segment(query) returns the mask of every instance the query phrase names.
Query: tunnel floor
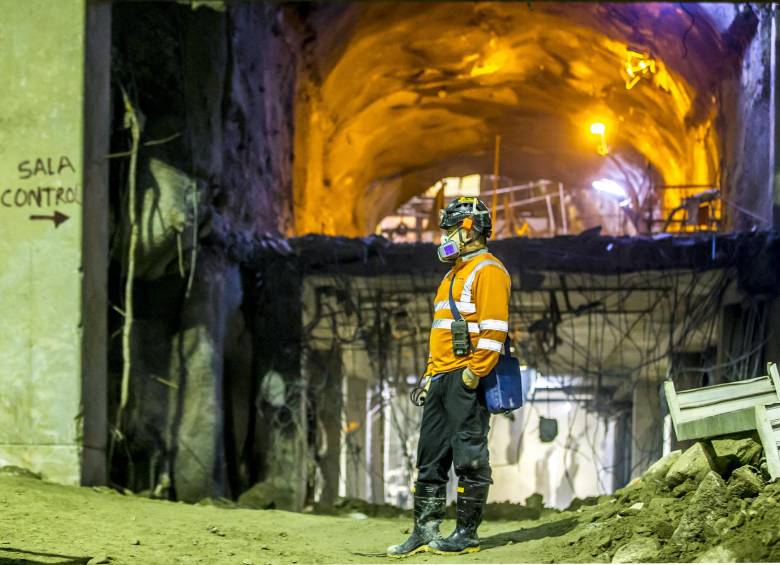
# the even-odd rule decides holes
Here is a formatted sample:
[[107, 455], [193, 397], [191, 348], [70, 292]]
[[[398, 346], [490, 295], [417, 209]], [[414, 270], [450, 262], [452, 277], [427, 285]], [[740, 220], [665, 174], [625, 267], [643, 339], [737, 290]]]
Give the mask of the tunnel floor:
[[[380, 518], [354, 512], [340, 516], [220, 507], [210, 504], [189, 505], [122, 494], [106, 487], [67, 487], [20, 474], [0, 476], [0, 563], [206, 563], [210, 564], [399, 563], [380, 554], [388, 545], [404, 540], [412, 523], [408, 516]], [[454, 557], [419, 554], [400, 563], [482, 563], [776, 561], [780, 558], [780, 504], [780, 483], [772, 482], [753, 489], [740, 488], [738, 471], [725, 483], [713, 470], [697, 485], [688, 481], [671, 490], [658, 475], [657, 466], [616, 493], [584, 500], [565, 511], [542, 509], [537, 519], [485, 519], [480, 529], [482, 552]], [[508, 504], [489, 505], [486, 516], [498, 516], [497, 509], [512, 511]], [[725, 499], [720, 517], [714, 514], [719, 497]], [[528, 515], [528, 508], [517, 505], [518, 516]], [[441, 530], [449, 532], [455, 524], [448, 519]], [[686, 529], [681, 542], [674, 542], [680, 528]]]

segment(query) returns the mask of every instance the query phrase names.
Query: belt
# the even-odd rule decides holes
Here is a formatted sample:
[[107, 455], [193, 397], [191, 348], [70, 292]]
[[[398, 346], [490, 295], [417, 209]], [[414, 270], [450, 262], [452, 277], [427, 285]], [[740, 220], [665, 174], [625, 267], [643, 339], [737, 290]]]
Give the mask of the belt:
[[430, 381], [433, 382], [449, 374], [459, 370], [465, 369], [465, 367], [461, 367], [454, 369], [451, 371], [445, 373], [441, 373], [434, 375], [430, 377]]

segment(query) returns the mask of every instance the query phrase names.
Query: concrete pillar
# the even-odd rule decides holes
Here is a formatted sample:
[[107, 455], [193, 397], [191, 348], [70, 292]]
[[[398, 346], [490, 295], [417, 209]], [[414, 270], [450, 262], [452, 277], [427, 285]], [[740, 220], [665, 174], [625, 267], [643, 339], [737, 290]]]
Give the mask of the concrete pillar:
[[769, 339], [764, 349], [764, 357], [763, 362], [760, 367], [760, 374], [766, 374], [766, 363], [771, 362], [780, 363], [780, 298], [774, 298], [769, 305], [769, 312], [767, 315], [767, 335]]
[[383, 504], [385, 500], [385, 483], [384, 476], [385, 460], [384, 456], [385, 446], [385, 422], [382, 395], [381, 384], [377, 384], [371, 387], [367, 400], [367, 408], [369, 417], [367, 419], [367, 446], [369, 481], [371, 501], [376, 504]]
[[[261, 298], [255, 305], [253, 361], [255, 375], [261, 382], [257, 403], [262, 413], [255, 423], [255, 436], [260, 479], [276, 491], [286, 490], [288, 500], [283, 507], [277, 504], [277, 508], [298, 511], [303, 509], [308, 481], [309, 451], [307, 436], [307, 402], [308, 374], [303, 357], [302, 345], [303, 311], [303, 282], [299, 274], [285, 267], [285, 258], [269, 259], [263, 262]], [[265, 390], [264, 382], [275, 373], [278, 391]], [[281, 402], [275, 403], [270, 396], [281, 395]]]
[[347, 386], [347, 396], [345, 400], [345, 411], [346, 427], [345, 431], [346, 461], [346, 493], [347, 497], [366, 499], [368, 492], [367, 486], [366, 427], [367, 423], [366, 412], [367, 384], [365, 380], [354, 377], [348, 377]]
[[110, 2], [27, 0], [0, 0], [0, 72], [4, 86], [0, 91], [0, 357], [4, 362], [0, 377], [0, 465], [20, 465], [42, 473], [46, 478], [65, 483], [100, 483], [105, 481], [106, 385], [107, 161], [109, 126]]
[[[309, 413], [309, 436], [314, 436], [313, 445], [309, 447], [314, 451], [314, 458], [319, 468], [322, 483], [318, 503], [327, 509], [335, 503], [339, 493], [340, 460], [342, 424], [342, 393], [341, 356], [336, 352], [325, 350], [310, 350], [307, 356], [307, 370], [309, 374], [310, 403], [313, 413]], [[310, 476], [310, 481], [314, 478]]]
[[619, 489], [626, 485], [630, 481], [631, 473], [631, 464], [633, 443], [631, 430], [633, 411], [625, 410], [619, 413], [615, 421], [614, 464], [612, 482], [612, 491]]
[[631, 477], [634, 478], [640, 475], [661, 456], [662, 444], [663, 426], [661, 414], [660, 397], [661, 384], [657, 381], [648, 379], [638, 381], [634, 387], [631, 427]]

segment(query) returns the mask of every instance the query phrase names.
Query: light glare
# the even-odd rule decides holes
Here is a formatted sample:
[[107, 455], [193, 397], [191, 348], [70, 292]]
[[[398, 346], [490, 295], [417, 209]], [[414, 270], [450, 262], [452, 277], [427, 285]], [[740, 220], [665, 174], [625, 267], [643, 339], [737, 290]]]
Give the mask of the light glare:
[[604, 135], [606, 128], [604, 123], [600, 122], [593, 122], [590, 127], [590, 133], [594, 135]]
[[626, 199], [628, 195], [623, 187], [616, 182], [610, 179], [600, 179], [592, 182], [592, 186], [595, 190], [619, 197], [622, 199]]

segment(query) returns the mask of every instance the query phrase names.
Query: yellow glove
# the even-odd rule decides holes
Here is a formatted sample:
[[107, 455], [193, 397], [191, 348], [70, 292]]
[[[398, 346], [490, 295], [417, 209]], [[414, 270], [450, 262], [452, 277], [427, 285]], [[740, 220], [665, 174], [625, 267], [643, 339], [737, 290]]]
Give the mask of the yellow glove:
[[462, 374], [462, 379], [464, 384], [468, 389], [473, 390], [477, 388], [479, 384], [480, 377], [475, 374], [467, 367], [464, 370]]

